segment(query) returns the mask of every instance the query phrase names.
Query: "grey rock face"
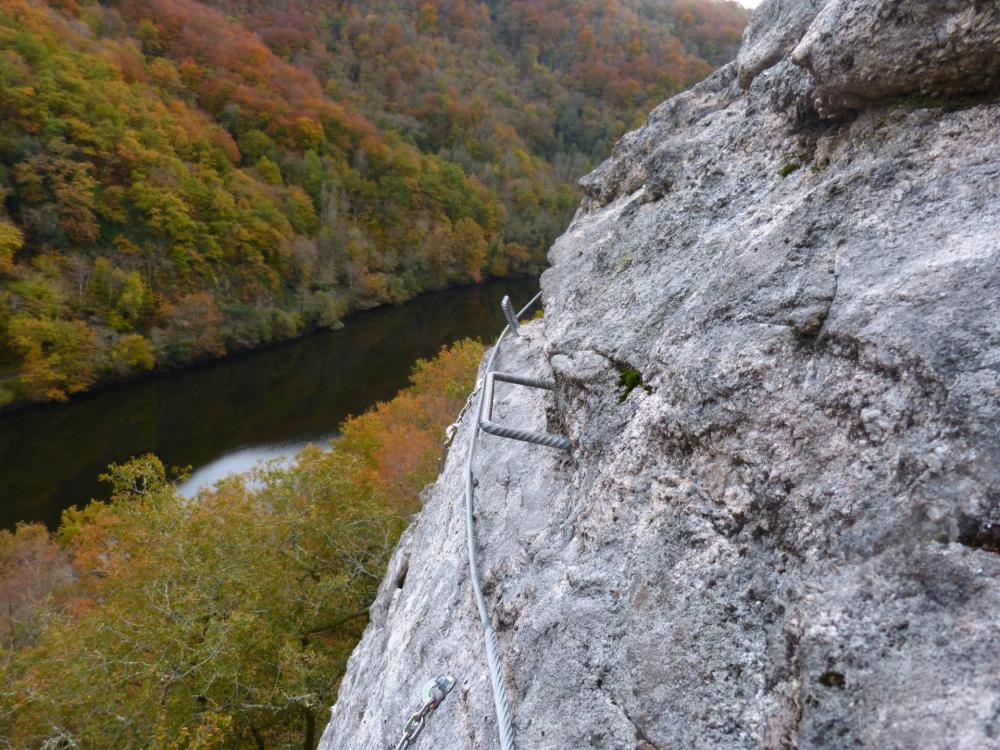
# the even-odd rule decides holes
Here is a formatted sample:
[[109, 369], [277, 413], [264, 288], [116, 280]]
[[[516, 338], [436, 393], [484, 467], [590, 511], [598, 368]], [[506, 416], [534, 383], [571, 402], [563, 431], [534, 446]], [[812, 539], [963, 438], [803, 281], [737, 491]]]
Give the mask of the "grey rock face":
[[857, 109], [897, 97], [914, 94], [937, 96], [988, 91], [1000, 84], [1000, 3], [971, 0], [832, 0], [818, 15], [792, 54], [794, 61], [809, 70], [817, 82], [817, 106], [823, 114], [835, 114], [845, 109]]
[[[609, 160], [583, 181], [587, 196], [571, 226], [554, 246], [542, 282], [546, 316], [501, 350], [500, 369], [557, 379], [555, 395], [503, 385], [496, 412], [498, 420], [570, 436], [572, 454], [483, 436], [476, 471], [479, 556], [503, 654], [519, 748], [869, 748], [1000, 749], [1000, 148], [1000, 106], [988, 96], [943, 107], [875, 105], [832, 123], [816, 111], [817, 79], [788, 52], [805, 49], [819, 72], [816, 30], [831, 6], [863, 6], [884, 24], [852, 40], [857, 60], [870, 60], [872, 42], [895, 33], [893, 17], [874, 12], [887, 3], [834, 2], [741, 88], [738, 63], [655, 109], [645, 126], [623, 137]], [[492, 704], [464, 554], [461, 471], [471, 435], [472, 414], [464, 414], [440, 478], [397, 550], [320, 745], [325, 750], [393, 747], [426, 678], [450, 672], [459, 684], [428, 724], [416, 747], [497, 748]], [[618, 382], [625, 367], [641, 372], [643, 383], [626, 394]], [[947, 37], [953, 49], [971, 49], [961, 38]], [[927, 39], [941, 39], [929, 20]]]
[[759, 73], [779, 62], [794, 48], [819, 12], [830, 0], [766, 0], [755, 12], [744, 33], [743, 41], [737, 57], [738, 79], [741, 87], [746, 89]]

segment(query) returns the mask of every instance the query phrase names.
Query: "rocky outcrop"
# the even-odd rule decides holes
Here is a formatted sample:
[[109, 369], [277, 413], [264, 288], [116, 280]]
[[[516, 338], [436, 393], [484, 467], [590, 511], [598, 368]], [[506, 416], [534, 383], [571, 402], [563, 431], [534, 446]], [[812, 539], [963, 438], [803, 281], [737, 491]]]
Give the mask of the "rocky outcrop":
[[1000, 3], [963, 0], [907, 0], [833, 0], [825, 5], [792, 53], [792, 59], [811, 73], [816, 83], [817, 106], [822, 114], [833, 114], [846, 109], [861, 109], [893, 98], [917, 95], [932, 98], [986, 92], [996, 89], [1000, 81]]
[[[569, 435], [575, 448], [568, 454], [484, 435], [476, 465], [478, 544], [487, 597], [493, 607], [520, 748], [1000, 748], [1000, 149], [1000, 108], [990, 64], [1000, 58], [991, 3], [833, 0], [829, 3], [770, 0], [757, 11], [738, 61], [656, 109], [642, 128], [623, 137], [609, 160], [583, 181], [587, 196], [572, 224], [552, 249], [542, 282], [545, 317], [500, 351], [500, 369], [556, 378], [556, 394], [509, 386], [499, 392], [498, 420]], [[441, 475], [395, 553], [364, 638], [354, 654], [321, 745], [323, 750], [392, 747], [428, 676], [451, 672], [459, 685], [427, 723], [418, 747], [496, 748], [491, 696], [464, 554], [461, 472], [473, 419], [465, 413]]]
[[740, 86], [745, 90], [760, 72], [778, 63], [794, 49], [816, 16], [830, 0], [770, 0], [756, 10], [744, 34], [743, 41], [736, 60]]

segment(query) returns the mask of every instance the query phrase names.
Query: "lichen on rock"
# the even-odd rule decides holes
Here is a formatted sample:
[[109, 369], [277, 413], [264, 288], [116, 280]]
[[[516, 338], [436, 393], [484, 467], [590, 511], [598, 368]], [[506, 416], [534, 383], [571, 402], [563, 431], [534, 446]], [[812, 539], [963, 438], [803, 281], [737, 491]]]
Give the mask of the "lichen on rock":
[[[738, 61], [654, 110], [645, 126], [623, 137], [606, 163], [582, 181], [587, 195], [574, 221], [550, 252], [551, 267], [542, 277], [545, 314], [500, 353], [502, 370], [556, 378], [555, 394], [512, 388], [498, 392], [498, 415], [506, 422], [567, 434], [575, 444], [571, 455], [484, 435], [476, 468], [477, 546], [504, 660], [519, 748], [1000, 748], [1000, 148], [1000, 105], [993, 100], [1000, 43], [991, 25], [996, 3], [859, 0], [769, 0], [757, 10]], [[428, 747], [497, 748], [492, 704], [464, 555], [461, 468], [471, 437], [473, 414], [462, 418], [442, 474], [398, 547], [363, 641], [354, 653], [321, 749], [392, 747], [429, 676], [449, 672], [459, 683], [418, 741]], [[641, 374], [643, 384], [622, 398], [621, 362]], [[900, 97], [931, 92], [934, 101], [901, 101]]]

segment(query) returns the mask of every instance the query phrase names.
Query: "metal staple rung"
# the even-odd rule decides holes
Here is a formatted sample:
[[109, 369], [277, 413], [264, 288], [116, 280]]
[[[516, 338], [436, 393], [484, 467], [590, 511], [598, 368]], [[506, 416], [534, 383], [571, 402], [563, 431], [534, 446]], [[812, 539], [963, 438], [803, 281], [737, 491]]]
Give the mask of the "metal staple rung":
[[479, 426], [485, 432], [497, 436], [569, 451], [572, 445], [569, 439], [558, 435], [502, 425], [492, 420], [494, 389], [494, 381], [498, 380], [528, 387], [549, 390], [554, 390], [554, 383], [550, 381], [497, 372], [489, 372], [486, 376], [483, 396], [486, 413], [480, 412]]

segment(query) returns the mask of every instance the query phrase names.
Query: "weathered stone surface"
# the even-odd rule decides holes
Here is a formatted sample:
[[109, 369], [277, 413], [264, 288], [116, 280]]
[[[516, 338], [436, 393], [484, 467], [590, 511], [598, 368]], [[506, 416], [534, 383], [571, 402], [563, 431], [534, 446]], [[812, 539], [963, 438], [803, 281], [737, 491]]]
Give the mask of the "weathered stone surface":
[[905, 95], [939, 96], [993, 91], [1000, 82], [1000, 3], [976, 0], [831, 0], [816, 18], [792, 54], [793, 60], [809, 70], [817, 81], [817, 106], [823, 114], [836, 114], [846, 109], [858, 109]]
[[816, 16], [830, 0], [766, 0], [755, 12], [744, 33], [743, 41], [737, 57], [738, 81], [745, 90], [759, 73], [779, 62], [794, 48]]
[[[471, 595], [466, 559], [463, 471], [474, 410], [466, 409], [439, 481], [426, 491], [425, 505], [400, 541], [378, 595], [363, 642], [354, 653], [321, 748], [394, 748], [406, 719], [419, 707], [419, 690], [429, 678], [451, 672], [458, 685], [430, 721], [420, 742], [439, 747], [493, 747], [496, 731], [492, 699], [483, 656], [482, 634]], [[494, 609], [504, 631], [519, 608], [539, 595], [550, 597], [548, 575], [562, 576], [562, 570], [547, 566], [541, 544], [560, 546], [550, 535], [568, 535], [560, 531], [571, 508], [570, 488], [551, 484], [552, 477], [564, 475], [565, 453], [484, 435], [479, 444], [477, 521], [483, 533], [478, 538], [486, 550], [481, 562], [486, 594], [493, 601], [501, 588], [507, 604]], [[498, 383], [495, 401], [494, 420], [531, 429], [545, 429], [545, 392]], [[507, 340], [495, 366], [500, 370], [540, 377], [548, 376], [540, 321], [521, 326], [521, 337]], [[530, 639], [519, 644], [526, 658], [538, 656]], [[510, 673], [519, 692], [531, 683]], [[509, 643], [504, 642], [505, 658], [513, 658]], [[544, 575], [524, 575], [530, 568]]]
[[[500, 420], [562, 432], [575, 441], [572, 455], [484, 436], [477, 465], [477, 516], [480, 559], [504, 658], [520, 748], [916, 748], [1000, 749], [1000, 149], [1000, 104], [985, 101], [954, 107], [875, 106], [842, 123], [827, 123], [814, 110], [815, 80], [786, 56], [740, 88], [736, 63], [659, 107], [585, 183], [588, 198], [553, 250], [542, 282], [546, 315], [501, 353], [501, 369], [556, 377], [555, 395], [510, 386], [501, 391]], [[441, 476], [397, 551], [321, 745], [324, 750], [392, 747], [426, 677], [450, 671], [460, 684], [428, 724], [417, 747], [492, 748], [497, 746], [481, 638], [469, 589], [464, 550], [461, 472], [473, 418], [465, 414]], [[618, 371], [630, 365], [645, 380], [622, 400]]]

